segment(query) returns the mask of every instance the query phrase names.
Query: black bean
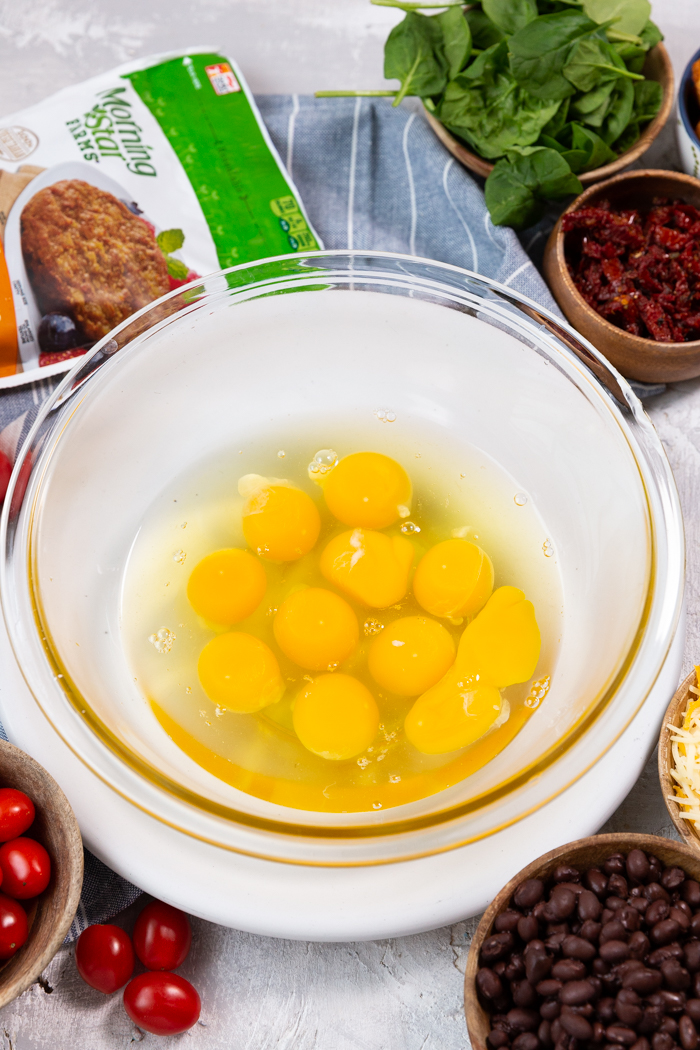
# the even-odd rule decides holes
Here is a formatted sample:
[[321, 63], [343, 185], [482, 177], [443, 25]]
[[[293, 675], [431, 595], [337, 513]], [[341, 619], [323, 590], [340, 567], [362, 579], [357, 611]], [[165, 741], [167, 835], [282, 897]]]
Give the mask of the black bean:
[[677, 922], [683, 931], [687, 931], [689, 928], [692, 920], [688, 917], [683, 909], [674, 906], [670, 908], [669, 917]]
[[638, 1031], [642, 1034], [650, 1034], [657, 1030], [663, 1019], [663, 1013], [660, 1007], [654, 1005], [645, 1007], [642, 1019], [638, 1026]]
[[670, 1035], [675, 1040], [678, 1034], [678, 1024], [674, 1018], [666, 1016], [659, 1027], [659, 1032], [664, 1032]]
[[696, 908], [700, 907], [700, 883], [691, 879], [686, 879], [681, 887], [681, 893], [682, 899], [688, 903], [692, 908]]
[[512, 933], [505, 931], [493, 935], [487, 938], [484, 942], [481, 949], [481, 959], [483, 964], [487, 966], [505, 957], [513, 949], [514, 941]]
[[648, 925], [652, 926], [668, 917], [670, 911], [670, 907], [669, 903], [662, 899], [658, 899], [649, 904], [644, 917]]
[[690, 987], [691, 981], [691, 977], [688, 970], [682, 967], [678, 959], [674, 958], [670, 958], [661, 963], [660, 969], [666, 986], [673, 991], [685, 991]]
[[564, 984], [559, 992], [559, 998], [562, 1003], [568, 1006], [576, 1006], [590, 1001], [593, 997], [595, 993], [594, 987], [588, 979], [574, 981], [570, 981]]
[[533, 1031], [539, 1026], [540, 1018], [538, 1014], [533, 1010], [525, 1009], [516, 1007], [507, 1012], [506, 1017], [508, 1024], [512, 1031], [516, 1032]]
[[628, 855], [626, 861], [626, 870], [629, 877], [632, 881], [639, 883], [643, 883], [647, 881], [650, 870], [649, 862], [644, 852], [638, 849], [633, 849]]
[[564, 938], [568, 935], [568, 929], [564, 923], [564, 930], [567, 932], [555, 933], [550, 936], [548, 936], [545, 942], [546, 947], [552, 955], [557, 955], [561, 954], [561, 946]]
[[645, 886], [643, 892], [644, 897], [650, 902], [655, 900], [662, 899], [669, 903], [670, 903], [670, 896], [664, 888], [657, 882], [653, 882]]
[[565, 956], [583, 961], [589, 961], [593, 959], [597, 953], [595, 947], [588, 941], [580, 937], [572, 935], [564, 939], [562, 946], [562, 951]]
[[640, 1022], [643, 1014], [643, 1010], [640, 998], [634, 990], [623, 988], [618, 994], [615, 1001], [615, 1009], [618, 1020], [623, 1024], [634, 1027]]
[[700, 1024], [700, 999], [696, 998], [689, 998], [685, 1005], [685, 1011], [696, 1024]]
[[639, 960], [630, 958], [615, 967], [615, 972], [622, 982], [628, 973], [644, 969], [644, 963]]
[[684, 1050], [696, 1050], [698, 1043], [698, 1035], [693, 1021], [687, 1013], [682, 1015], [679, 1021], [679, 1029], [680, 1043]]
[[528, 942], [538, 937], [539, 933], [539, 924], [537, 920], [533, 915], [528, 916], [521, 916], [517, 924], [517, 929], [518, 935], [523, 941]]
[[557, 995], [564, 984], [559, 980], [550, 978], [542, 981], [537, 984], [536, 989], [537, 993], [544, 998]]
[[496, 974], [500, 977], [502, 977], [508, 967], [506, 960], [500, 960], [493, 964], [493, 969]]
[[632, 958], [638, 959], [642, 959], [648, 954], [650, 947], [650, 942], [646, 935], [641, 931], [636, 931], [630, 937], [628, 943]]
[[576, 895], [570, 890], [563, 887], [559, 887], [557, 892], [553, 892], [543, 911], [543, 918], [550, 923], [558, 923], [568, 918], [573, 912], [576, 906]]
[[543, 1020], [540, 1024], [537, 1031], [537, 1036], [540, 1042], [543, 1046], [548, 1048], [552, 1045], [551, 1030], [550, 1022]]
[[514, 1039], [512, 1045], [513, 1050], [538, 1050], [540, 1044], [537, 1036], [532, 1032], [523, 1032]]
[[600, 916], [600, 920], [603, 925], [615, 918], [615, 913], [612, 909], [604, 908]]
[[652, 1050], [671, 1050], [674, 1046], [674, 1039], [667, 1033], [656, 1031], [651, 1039]]
[[576, 1039], [585, 1040], [590, 1040], [593, 1034], [593, 1030], [592, 1026], [588, 1020], [580, 1014], [574, 1011], [569, 1007], [563, 1005], [560, 1017], [560, 1022], [565, 1031], [570, 1035]]
[[672, 942], [671, 944], [654, 950], [649, 956], [647, 961], [649, 965], [656, 967], [660, 966], [665, 959], [672, 958], [683, 958], [683, 950], [677, 942]]
[[680, 867], [667, 867], [662, 873], [660, 880], [661, 885], [668, 891], [671, 892], [680, 888], [686, 879], [686, 874]]
[[547, 977], [552, 967], [552, 960], [545, 954], [531, 954], [525, 956], [525, 966], [527, 979], [533, 984], [535, 984]]
[[596, 1012], [599, 1019], [606, 1025], [614, 1023], [617, 1018], [615, 1007], [615, 999], [609, 997], [605, 997], [599, 1001], [596, 1008]]
[[626, 898], [622, 898], [615, 895], [607, 897], [605, 901], [606, 909], [615, 913], [628, 906]]
[[610, 940], [627, 940], [627, 932], [621, 922], [615, 919], [603, 925], [600, 934], [600, 943], [602, 944]]
[[640, 922], [640, 913], [633, 908], [628, 906], [619, 912], [619, 920], [625, 930], [631, 933], [635, 932], [639, 930]]
[[683, 992], [663, 989], [659, 994], [664, 1004], [664, 1009], [666, 1013], [680, 1013], [684, 1011], [686, 1002], [686, 998]]
[[624, 961], [629, 958], [630, 952], [628, 944], [621, 940], [610, 940], [600, 945], [599, 952], [601, 959], [614, 965]]
[[498, 915], [494, 921], [494, 929], [498, 932], [508, 931], [513, 932], [516, 928], [521, 917], [521, 913], [512, 909], [508, 909]]
[[506, 1014], [498, 1013], [491, 1016], [491, 1023], [493, 1028], [498, 1028], [505, 1031], [510, 1035]]
[[596, 894], [592, 890], [583, 889], [578, 898], [578, 916], [582, 923], [588, 920], [598, 920], [602, 910], [602, 905]]
[[520, 884], [515, 890], [513, 896], [513, 902], [517, 908], [532, 908], [542, 899], [544, 892], [544, 884], [542, 880], [538, 879], [529, 879]]
[[587, 975], [587, 971], [584, 963], [577, 959], [569, 958], [557, 960], [552, 967], [551, 976], [564, 982], [574, 980], [584, 979]]
[[609, 876], [613, 874], [623, 874], [626, 869], [626, 866], [624, 854], [620, 853], [614, 853], [603, 863], [603, 871]]
[[599, 977], [605, 978], [610, 973], [611, 967], [609, 963], [605, 963], [602, 959], [598, 958], [593, 960], [591, 966], [593, 973]]
[[502, 1048], [508, 1046], [510, 1041], [508, 1035], [502, 1029], [492, 1029], [488, 1036], [486, 1041], [491, 1050], [502, 1050]]
[[592, 920], [586, 920], [581, 926], [578, 935], [593, 943], [597, 943], [599, 939], [602, 926], [601, 924]]
[[631, 1050], [651, 1050], [651, 1046], [648, 1040], [642, 1035], [632, 1046]]
[[579, 883], [581, 877], [580, 872], [574, 867], [567, 865], [560, 865], [554, 870], [552, 878], [555, 883], [570, 882]]
[[554, 1042], [557, 1043], [565, 1034], [564, 1030], [558, 1017], [551, 1025], [551, 1035]]
[[674, 907], [678, 908], [684, 912], [690, 921], [691, 918], [692, 920], [693, 912], [691, 908], [686, 901], [680, 899], [676, 899], [676, 894], [674, 894]]
[[503, 975], [509, 980], [515, 980], [522, 979], [525, 975], [525, 965], [523, 956], [519, 953], [515, 953], [510, 956], [509, 961], [505, 967]]
[[700, 912], [693, 915], [690, 925], [690, 931], [693, 936], [700, 937]]
[[539, 1011], [542, 1018], [551, 1022], [558, 1018], [560, 1013], [561, 1007], [558, 1000], [547, 1000], [540, 1006]]
[[646, 898], [642, 896], [637, 896], [629, 901], [629, 905], [637, 911], [640, 915], [644, 915], [648, 907], [650, 902], [646, 900]]
[[530, 1008], [537, 1005], [537, 996], [534, 986], [526, 979], [524, 980], [511, 983], [511, 993], [515, 1006], [525, 1008]]
[[503, 987], [500, 979], [489, 967], [482, 967], [477, 971], [476, 978], [476, 983], [478, 991], [484, 998], [492, 1000], [503, 996]]
[[639, 994], [646, 996], [652, 994], [660, 989], [663, 979], [661, 974], [657, 971], [644, 968], [645, 969], [635, 970], [625, 975], [623, 982], [623, 987], [632, 989]]
[[666, 945], [676, 940], [681, 931], [680, 925], [673, 919], [668, 918], [656, 923], [652, 928], [650, 940], [656, 945], [661, 946]]
[[651, 882], [658, 881], [664, 868], [664, 866], [656, 856], [652, 854], [647, 855], [649, 861], [650, 867], [649, 881]]
[[542, 913], [546, 906], [546, 902], [544, 900], [540, 900], [534, 907], [532, 910], [532, 914], [539, 920], [542, 919]]
[[602, 1043], [605, 1038], [605, 1029], [599, 1020], [593, 1023], [593, 1042], [598, 1043]]
[[628, 885], [627, 881], [622, 874], [615, 873], [610, 876], [608, 884], [608, 894], [616, 896], [625, 899], [628, 897], [629, 893]]
[[606, 875], [598, 868], [589, 868], [585, 875], [584, 880], [585, 886], [599, 896], [603, 895], [607, 888], [607, 884], [608, 880]]
[[619, 1045], [627, 1046], [631, 1046], [637, 1041], [637, 1033], [631, 1028], [624, 1025], [610, 1025], [606, 1030], [606, 1037], [609, 1042]]

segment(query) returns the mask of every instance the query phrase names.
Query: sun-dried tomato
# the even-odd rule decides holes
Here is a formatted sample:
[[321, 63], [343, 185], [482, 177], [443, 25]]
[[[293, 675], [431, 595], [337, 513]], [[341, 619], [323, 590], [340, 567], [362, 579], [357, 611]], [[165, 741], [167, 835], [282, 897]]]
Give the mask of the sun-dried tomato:
[[695, 340], [700, 337], [700, 210], [682, 201], [657, 198], [647, 211], [613, 208], [608, 200], [563, 215], [567, 263], [576, 286], [589, 305], [617, 326], [637, 335], [663, 342]]

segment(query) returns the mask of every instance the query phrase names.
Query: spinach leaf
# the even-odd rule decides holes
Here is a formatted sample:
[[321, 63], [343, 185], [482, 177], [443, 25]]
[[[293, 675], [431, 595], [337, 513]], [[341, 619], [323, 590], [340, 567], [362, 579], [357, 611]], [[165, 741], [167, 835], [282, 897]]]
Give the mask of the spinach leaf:
[[642, 46], [625, 42], [621, 42], [613, 44], [614, 49], [631, 72], [640, 73], [642, 72], [646, 56], [646, 48]]
[[471, 30], [460, 7], [451, 7], [434, 17], [435, 21], [439, 24], [443, 38], [443, 51], [447, 64], [447, 77], [451, 80], [464, 68], [471, 53], [472, 45]]
[[625, 75], [631, 79], [644, 79], [639, 75], [628, 71], [622, 59], [611, 44], [596, 36], [588, 36], [580, 39], [573, 45], [567, 62], [562, 71], [564, 76], [580, 91], [586, 93], [592, 91], [602, 82]]
[[461, 74], [448, 84], [437, 114], [439, 119], [455, 134], [464, 140], [482, 156], [488, 158], [498, 158], [515, 146], [528, 146], [536, 141], [542, 129], [553, 117], [560, 104], [558, 100], [551, 101], [535, 98], [521, 88], [510, 73], [506, 40], [481, 53]]
[[487, 179], [485, 187], [485, 199], [494, 225], [510, 225], [517, 229], [524, 228], [536, 222], [544, 212], [544, 202], [549, 199], [559, 199], [582, 191], [581, 183], [571, 170], [567, 162], [557, 151], [544, 147], [536, 147], [528, 150], [526, 154], [515, 155], [498, 161]]
[[619, 155], [630, 149], [640, 137], [640, 125], [634, 120], [628, 124], [620, 137], [616, 140], [615, 144], [616, 154]]
[[471, 31], [473, 47], [484, 51], [504, 39], [505, 35], [479, 7], [466, 10], [465, 15]]
[[643, 29], [651, 14], [651, 5], [649, 0], [584, 0], [583, 7], [586, 14], [598, 24], [615, 19], [613, 28], [615, 32], [633, 35], [638, 35]]
[[634, 85], [634, 118], [640, 125], [649, 122], [657, 115], [663, 100], [663, 89], [658, 82], [651, 80], [645, 80]]
[[526, 25], [538, 16], [538, 10], [535, 0], [484, 0], [482, 5], [484, 13], [507, 35], [511, 35]]
[[588, 151], [584, 149], [568, 149], [557, 141], [556, 139], [542, 133], [537, 144], [549, 148], [554, 149], [561, 154], [568, 164], [572, 172], [576, 175], [583, 170], [588, 159]]
[[447, 85], [447, 64], [443, 51], [443, 37], [439, 23], [433, 18], [409, 11], [403, 20], [391, 30], [385, 45], [384, 76], [388, 79], [399, 79], [401, 85], [393, 104], [398, 105], [408, 93], [422, 97], [439, 95]]
[[609, 110], [602, 127], [601, 136], [607, 144], [612, 146], [626, 128], [632, 119], [634, 107], [634, 87], [630, 81], [625, 79], [618, 79], [614, 84]]
[[566, 97], [561, 103], [556, 113], [542, 130], [545, 135], [556, 136], [559, 131], [563, 128], [567, 121], [569, 108], [571, 99]]
[[557, 138], [560, 143], [572, 150], [580, 150], [585, 151], [586, 157], [584, 165], [580, 170], [592, 170], [616, 159], [617, 155], [603, 140], [597, 133], [577, 122], [572, 122], [562, 129]]
[[644, 47], [648, 50], [655, 46], [664, 39], [663, 34], [653, 21], [648, 20], [639, 34]]
[[562, 99], [574, 93], [573, 84], [562, 75], [572, 44], [581, 37], [597, 30], [598, 26], [579, 10], [573, 9], [557, 13], [540, 16], [510, 37], [510, 64], [512, 72], [518, 83], [532, 94], [541, 98]]
[[591, 92], [577, 96], [571, 100], [570, 109], [570, 115], [588, 125], [594, 127], [601, 127], [611, 105], [611, 99], [615, 83], [612, 79]]

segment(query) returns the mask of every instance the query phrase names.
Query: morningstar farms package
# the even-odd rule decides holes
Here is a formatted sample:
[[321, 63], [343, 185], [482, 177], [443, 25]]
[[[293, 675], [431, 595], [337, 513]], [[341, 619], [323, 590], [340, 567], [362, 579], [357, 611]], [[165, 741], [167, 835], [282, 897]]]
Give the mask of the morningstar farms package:
[[269, 256], [313, 250], [322, 247], [307, 218], [298, 195], [266, 131], [247, 85], [233, 62], [219, 54], [201, 49], [149, 57], [63, 90], [35, 106], [0, 121], [0, 386], [15, 385], [69, 368], [77, 357], [129, 316], [166, 293], [215, 270]]

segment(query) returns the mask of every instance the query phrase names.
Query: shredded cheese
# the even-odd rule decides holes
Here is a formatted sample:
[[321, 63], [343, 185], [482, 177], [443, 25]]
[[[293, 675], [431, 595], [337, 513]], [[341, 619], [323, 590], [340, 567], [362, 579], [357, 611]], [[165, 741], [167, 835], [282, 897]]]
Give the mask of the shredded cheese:
[[[696, 830], [700, 831], [700, 689], [695, 686], [689, 686], [690, 691], [699, 699], [689, 699], [681, 727], [668, 726], [671, 736], [673, 762], [670, 774], [674, 784], [675, 793], [673, 799], [681, 808], [681, 816], [695, 825]], [[696, 668], [696, 683], [700, 682], [700, 664]]]

